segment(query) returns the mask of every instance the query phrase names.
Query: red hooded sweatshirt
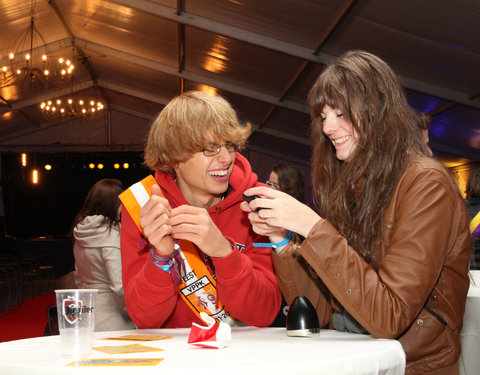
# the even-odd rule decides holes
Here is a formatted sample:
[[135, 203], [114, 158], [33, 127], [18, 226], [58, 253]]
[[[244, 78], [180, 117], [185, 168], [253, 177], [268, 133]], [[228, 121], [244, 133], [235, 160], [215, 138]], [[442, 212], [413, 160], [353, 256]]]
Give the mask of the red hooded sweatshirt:
[[[254, 234], [246, 213], [241, 210], [242, 193], [249, 188], [259, 185], [257, 175], [252, 172], [250, 164], [243, 156], [237, 153], [235, 164], [229, 182], [228, 194], [220, 203], [212, 207], [208, 211], [213, 221], [229, 241], [235, 244], [234, 251], [224, 258], [210, 258], [211, 261], [205, 260], [204, 254], [197, 248], [200, 255], [211, 275], [216, 278], [218, 296], [229, 312], [238, 320], [248, 325], [259, 326], [268, 326], [274, 319], [280, 308], [281, 295], [274, 273], [270, 248], [252, 247], [253, 242], [268, 242], [267, 238]], [[192, 322], [205, 325], [180, 297], [173, 283], [171, 275], [154, 265], [149, 256], [150, 245], [145, 239], [128, 213], [123, 206], [121, 232], [122, 274], [126, 306], [130, 316], [138, 328], [167, 328], [190, 327]], [[172, 175], [156, 172], [154, 177], [172, 208], [187, 204]]]

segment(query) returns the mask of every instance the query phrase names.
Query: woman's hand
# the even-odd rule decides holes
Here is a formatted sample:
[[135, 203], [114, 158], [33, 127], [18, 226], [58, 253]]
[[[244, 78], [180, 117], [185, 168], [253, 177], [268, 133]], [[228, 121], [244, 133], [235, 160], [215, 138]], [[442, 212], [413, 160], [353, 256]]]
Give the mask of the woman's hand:
[[244, 195], [259, 195], [260, 197], [253, 200], [250, 203], [242, 202], [241, 207], [242, 210], [249, 213], [248, 217], [255, 232], [261, 235], [265, 235], [269, 236], [272, 242], [277, 242], [285, 238], [285, 230], [290, 230], [306, 238], [313, 226], [322, 218], [308, 206], [300, 202], [286, 193], [266, 187], [255, 187], [247, 190]]

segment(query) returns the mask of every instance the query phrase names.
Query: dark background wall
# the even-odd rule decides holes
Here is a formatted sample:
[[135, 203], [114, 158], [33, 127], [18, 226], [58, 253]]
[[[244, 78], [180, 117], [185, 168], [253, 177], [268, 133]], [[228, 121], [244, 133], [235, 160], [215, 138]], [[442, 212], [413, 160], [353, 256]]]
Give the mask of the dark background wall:
[[[5, 221], [5, 231], [7, 235], [19, 238], [27, 238], [41, 236], [48, 236], [61, 237], [69, 234], [72, 221], [81, 206], [86, 195], [93, 184], [103, 178], [112, 178], [119, 179], [127, 187], [147, 175], [150, 171], [142, 165], [141, 154], [135, 153], [56, 154], [28, 154], [28, 166], [22, 167], [20, 161], [20, 154], [14, 153], [2, 154], [2, 184]], [[32, 183], [32, 171], [35, 166], [39, 173], [39, 181], [36, 185]], [[112, 164], [117, 163], [121, 165], [126, 162], [130, 164], [129, 168], [114, 169]], [[104, 165], [103, 169], [91, 169], [87, 166], [91, 163]], [[50, 164], [53, 168], [49, 171], [44, 169], [44, 164]]]

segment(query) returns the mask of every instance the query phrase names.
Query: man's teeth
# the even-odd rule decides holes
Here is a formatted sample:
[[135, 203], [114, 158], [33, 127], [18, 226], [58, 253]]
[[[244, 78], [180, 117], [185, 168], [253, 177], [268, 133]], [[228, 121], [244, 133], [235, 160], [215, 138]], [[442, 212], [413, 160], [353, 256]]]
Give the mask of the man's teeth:
[[222, 177], [227, 175], [228, 171], [226, 170], [218, 170], [214, 171], [209, 171], [208, 173], [209, 175]]
[[343, 143], [347, 141], [349, 137], [350, 136], [343, 136], [345, 137], [340, 137], [332, 140], [333, 143], [336, 144]]

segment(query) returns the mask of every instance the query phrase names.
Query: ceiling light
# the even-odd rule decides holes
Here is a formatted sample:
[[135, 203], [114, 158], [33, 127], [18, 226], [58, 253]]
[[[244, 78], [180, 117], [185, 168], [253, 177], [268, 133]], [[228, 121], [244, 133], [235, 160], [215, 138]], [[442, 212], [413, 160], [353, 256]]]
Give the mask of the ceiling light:
[[58, 118], [67, 117], [72, 119], [77, 118], [86, 118], [90, 119], [99, 117], [104, 109], [104, 106], [103, 102], [94, 98], [87, 99], [77, 98], [71, 96], [56, 98], [40, 103], [40, 107], [44, 113], [48, 115], [53, 120]]
[[28, 85], [31, 89], [38, 88], [42, 88], [59, 83], [69, 78], [73, 75], [74, 66], [70, 60], [65, 60], [61, 58], [57, 60], [49, 54], [46, 45], [45, 39], [35, 25], [35, 19], [34, 2], [32, 2], [30, 17], [30, 21], [26, 29], [18, 34], [13, 38], [9, 48], [9, 55], [2, 59], [0, 67], [0, 86], [2, 88], [14, 85]]

